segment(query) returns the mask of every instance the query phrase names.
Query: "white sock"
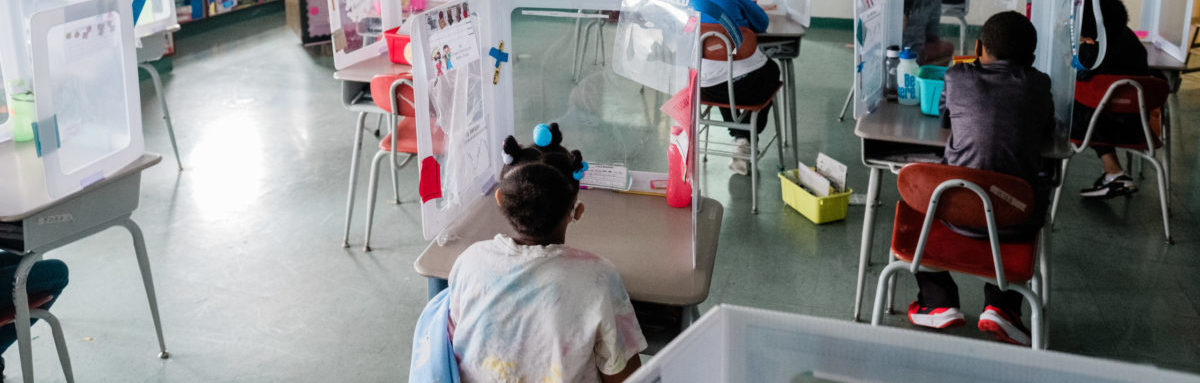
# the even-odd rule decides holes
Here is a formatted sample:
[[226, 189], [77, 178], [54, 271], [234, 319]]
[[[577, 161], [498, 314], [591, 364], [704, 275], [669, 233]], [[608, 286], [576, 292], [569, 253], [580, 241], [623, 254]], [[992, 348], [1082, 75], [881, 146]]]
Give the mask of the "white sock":
[[1104, 183], [1109, 183], [1116, 179], [1117, 178], [1125, 175], [1125, 174], [1124, 170], [1120, 172], [1115, 174], [1106, 174], [1104, 179]]

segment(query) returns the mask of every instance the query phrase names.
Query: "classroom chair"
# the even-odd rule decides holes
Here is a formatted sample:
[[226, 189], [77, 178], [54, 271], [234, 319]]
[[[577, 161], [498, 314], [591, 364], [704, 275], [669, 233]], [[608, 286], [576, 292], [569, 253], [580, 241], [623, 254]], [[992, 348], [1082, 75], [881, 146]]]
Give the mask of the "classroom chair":
[[[701, 127], [699, 132], [704, 134], [702, 149], [704, 162], [710, 154], [727, 157], [744, 159], [750, 161], [752, 200], [751, 213], [757, 213], [757, 189], [758, 175], [757, 168], [758, 160], [765, 154], [759, 150], [759, 135], [755, 126], [759, 113], [773, 101], [784, 83], [780, 82], [772, 89], [770, 98], [758, 105], [737, 105], [734, 93], [733, 64], [735, 55], [758, 49], [750, 33], [743, 33], [744, 39], [741, 46], [735, 47], [731, 44], [731, 40], [721, 26], [714, 24], [701, 24], [701, 37], [704, 59], [723, 61], [728, 67], [726, 84], [729, 102], [725, 104], [701, 99], [701, 104], [704, 109], [699, 123]], [[750, 155], [737, 154], [735, 150], [709, 150], [709, 132], [711, 126], [718, 126], [750, 132]], [[781, 164], [784, 158], [780, 134], [781, 130], [779, 115], [780, 105], [772, 108], [772, 118], [776, 133], [767, 144], [775, 143]], [[707, 118], [714, 108], [730, 108], [735, 121], [726, 121]], [[718, 141], [717, 145], [730, 146], [733, 145]]]
[[[882, 319], [886, 299], [890, 302], [895, 292], [894, 278], [897, 271], [904, 270], [914, 274], [919, 271], [947, 271], [973, 275], [995, 284], [1002, 290], [1014, 290], [1020, 293], [1030, 305], [1032, 348], [1045, 349], [1042, 291], [1048, 290], [1040, 275], [1035, 272], [1040, 234], [1024, 240], [1000, 241], [1000, 230], [1026, 222], [1036, 203], [1032, 187], [1024, 180], [1014, 176], [994, 172], [941, 164], [919, 163], [904, 166], [898, 174], [897, 184], [902, 200], [897, 203], [891, 249], [894, 259], [882, 270], [877, 287], [871, 325], [878, 326]], [[965, 236], [951, 229], [947, 224], [963, 228], [987, 229], [987, 239], [978, 239]], [[1031, 282], [1032, 289], [1025, 286], [1024, 282]]]
[[[30, 316], [33, 318], [41, 319], [50, 326], [66, 382], [73, 382], [74, 380], [68, 352], [60, 323], [57, 318], [47, 311], [39, 308], [50, 302], [54, 297], [52, 294], [30, 296], [28, 300], [28, 306], [30, 309]], [[6, 326], [15, 322], [16, 310], [12, 305], [4, 308], [0, 309], [0, 327]]]
[[968, 25], [965, 18], [969, 10], [970, 0], [941, 0], [941, 17], [955, 19], [959, 25], [959, 48], [961, 56], [970, 54], [966, 45], [966, 37]]
[[[1170, 92], [1169, 84], [1165, 80], [1149, 76], [1133, 76], [1097, 75], [1086, 81], [1076, 82], [1075, 101], [1095, 110], [1082, 140], [1071, 139], [1072, 156], [1081, 152], [1090, 146], [1109, 146], [1125, 150], [1129, 159], [1131, 153], [1151, 163], [1156, 170], [1165, 237], [1168, 244], [1173, 243], [1169, 230], [1170, 164], [1169, 128], [1167, 118], [1160, 114]], [[1131, 144], [1117, 144], [1092, 141], [1092, 133], [1103, 112], [1118, 113], [1136, 113], [1141, 115], [1143, 142]], [[1055, 223], [1056, 213], [1064, 185], [1060, 184], [1055, 191], [1050, 214], [1050, 224]], [[1064, 181], [1070, 158], [1065, 158], [1062, 163], [1062, 173]], [[1163, 149], [1163, 162], [1156, 159], [1156, 152], [1159, 148]], [[1157, 120], [1158, 131], [1153, 130], [1150, 120]], [[1152, 117], [1147, 111], [1158, 112]], [[1128, 166], [1132, 167], [1132, 161], [1127, 161]]]
[[[365, 227], [364, 251], [371, 251], [369, 243], [373, 227], [373, 219], [376, 201], [379, 166], [382, 159], [387, 157], [391, 160], [393, 188], [396, 193], [396, 203], [400, 204], [396, 172], [405, 166], [417, 154], [417, 145], [415, 123], [415, 115], [412, 77], [411, 72], [397, 75], [384, 75], [373, 77], [370, 87], [372, 98], [376, 105], [387, 113], [387, 121], [388, 133], [381, 139], [378, 150], [373, 158], [369, 173], [366, 226]], [[349, 224], [351, 219], [352, 209], [348, 208], [347, 213], [344, 246], [348, 246]], [[402, 161], [397, 162], [397, 156], [400, 152], [406, 155]], [[352, 188], [347, 198], [352, 202], [355, 197]], [[351, 174], [356, 179], [357, 175]]]

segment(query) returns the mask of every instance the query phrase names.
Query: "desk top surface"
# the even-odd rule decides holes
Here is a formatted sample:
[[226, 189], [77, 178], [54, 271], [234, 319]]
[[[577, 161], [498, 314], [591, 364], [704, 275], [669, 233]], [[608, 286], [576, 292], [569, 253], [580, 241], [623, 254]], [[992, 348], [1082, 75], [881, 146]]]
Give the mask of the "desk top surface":
[[41, 161], [36, 155], [33, 143], [15, 143], [11, 140], [0, 144], [0, 180], [16, 180], [0, 186], [0, 207], [0, 222], [12, 222], [19, 221], [53, 206], [61, 201], [67, 200], [101, 186], [137, 173], [156, 164], [161, 161], [161, 156], [153, 153], [146, 153], [108, 178], [56, 200], [51, 199], [47, 191]]
[[[661, 197], [626, 194], [601, 190], [581, 190], [579, 198], [587, 207], [583, 218], [569, 227], [566, 244], [605, 257], [616, 266], [632, 299], [647, 302], [680, 306], [698, 304], [706, 299], [710, 285], [723, 211], [723, 207], [716, 201], [704, 197], [693, 240], [691, 208], [670, 208]], [[457, 256], [473, 243], [493, 238], [497, 233], [512, 234], [512, 230], [491, 198], [483, 198], [463, 217], [472, 217], [467, 221], [457, 223], [446, 229], [456, 237], [444, 247], [432, 242], [414, 263], [415, 270], [422, 276], [447, 279]], [[696, 251], [696, 265], [692, 267], [692, 246], [694, 240]]]
[[411, 72], [412, 68], [408, 65], [398, 64], [392, 63], [386, 54], [375, 57], [355, 64], [343, 69], [336, 71], [333, 75], [334, 79], [343, 81], [364, 82], [370, 82], [372, 78], [378, 75], [390, 75]]
[[922, 145], [944, 147], [949, 138], [950, 130], [941, 128], [939, 117], [926, 115], [921, 112], [919, 106], [907, 106], [892, 102], [883, 101], [877, 110], [864, 116], [856, 122], [855, 133], [859, 138]]
[[[864, 116], [857, 121], [855, 129], [855, 135], [866, 140], [873, 140], [938, 147], [944, 147], [949, 139], [951, 129], [942, 129], [939, 116], [931, 116], [923, 114], [917, 106], [907, 106], [885, 101], [881, 103], [877, 110]], [[1072, 152], [1069, 142], [1064, 137], [1045, 144], [1042, 150], [1042, 155], [1047, 158], [1062, 158], [1069, 157]]]
[[1145, 49], [1146, 47], [1148, 64], [1151, 70], [1170, 70], [1177, 71], [1186, 69], [1186, 64], [1182, 61], [1178, 60], [1160, 49], [1153, 44], [1148, 42], [1143, 42]]

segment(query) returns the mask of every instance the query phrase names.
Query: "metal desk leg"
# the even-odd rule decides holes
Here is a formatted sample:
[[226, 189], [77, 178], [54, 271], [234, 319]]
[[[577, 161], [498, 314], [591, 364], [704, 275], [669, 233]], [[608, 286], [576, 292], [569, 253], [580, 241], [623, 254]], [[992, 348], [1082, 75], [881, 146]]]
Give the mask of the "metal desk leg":
[[349, 178], [349, 182], [347, 198], [345, 224], [344, 234], [342, 247], [347, 248], [350, 246], [348, 241], [355, 196], [358, 164], [361, 151], [362, 138], [365, 121], [367, 114], [366, 112], [360, 112], [357, 121], [355, 131], [354, 141], [352, 149], [352, 157]]
[[680, 332], [681, 331], [685, 330], [698, 320], [700, 316], [700, 313], [698, 309], [698, 305], [690, 305], [682, 307]]
[[151, 79], [163, 113], [163, 117], [178, 166], [178, 170], [182, 171], [183, 167], [177, 145], [172, 123], [169, 112], [159, 74], [155, 68], [147, 63], [142, 63], [137, 66], [141, 69], [146, 71]]
[[131, 234], [137, 257], [139, 267], [143, 281], [160, 349], [159, 358], [164, 359], [168, 358], [169, 354], [165, 346], [161, 323], [151, 271], [146, 248], [142, 232], [140, 228], [133, 220], [127, 218], [117, 224], [127, 229]]
[[18, 347], [24, 382], [31, 383], [35, 382], [32, 362], [31, 345], [30, 311], [28, 306], [27, 285], [27, 279], [33, 264], [42, 258], [40, 253], [29, 253], [24, 256], [19, 263], [13, 282], [13, 302], [16, 314], [14, 323], [17, 335]]
[[866, 206], [863, 223], [858, 272], [853, 315], [853, 321], [859, 321], [860, 316], [868, 262], [872, 244], [876, 210], [876, 206], [878, 199], [880, 184], [881, 169], [870, 166], [869, 179], [869, 183], [867, 193]]
[[448, 281], [444, 279], [433, 277], [428, 277], [427, 279], [428, 299], [431, 300], [439, 293], [444, 289], [448, 288]]
[[794, 164], [799, 161], [798, 148], [798, 117], [796, 109], [798, 106], [794, 75], [794, 61], [791, 59], [784, 59], [785, 75], [785, 92], [788, 94], [786, 98], [788, 105], [786, 121], [790, 130], [789, 135]]

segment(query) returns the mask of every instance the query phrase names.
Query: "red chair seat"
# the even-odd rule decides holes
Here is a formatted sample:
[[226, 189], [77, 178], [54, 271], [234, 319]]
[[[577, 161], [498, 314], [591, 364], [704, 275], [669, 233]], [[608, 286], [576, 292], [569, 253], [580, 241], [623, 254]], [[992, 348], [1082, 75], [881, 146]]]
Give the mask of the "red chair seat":
[[[16, 314], [14, 306], [9, 306], [4, 308], [0, 309], [0, 326], [4, 326], [10, 324], [15, 321], [15, 316]], [[55, 296], [48, 294], [42, 295], [32, 296], [28, 298], [28, 301], [30, 309], [34, 309], [39, 308], [52, 300]]]
[[[921, 266], [939, 269], [966, 273], [988, 278], [995, 278], [995, 272], [989, 242], [985, 239], [977, 239], [966, 237], [953, 231], [938, 219], [932, 223], [924, 254], [921, 260]], [[899, 260], [912, 261], [916, 249], [925, 215], [917, 211], [902, 201], [897, 203], [896, 214], [892, 240], [892, 252]], [[1024, 242], [1002, 242], [1000, 246], [1006, 279], [1010, 282], [1023, 282], [1032, 279], [1037, 250], [1035, 239]]]
[[[415, 126], [415, 117], [402, 118], [402, 121], [398, 124], [397, 129], [398, 134], [396, 138], [397, 152], [414, 154], [417, 153], [417, 136]], [[392, 151], [392, 134], [388, 134], [380, 141], [379, 148], [382, 151]]]
[[[738, 110], [755, 111], [760, 111], [766, 108], [773, 100], [775, 96], [783, 84], [779, 83], [771, 92], [771, 97], [760, 104], [754, 105], [748, 105], [738, 104]], [[723, 108], [728, 108], [731, 106], [727, 103], [720, 103], [711, 101], [707, 101], [702, 99], [701, 104], [705, 106], [709, 106]]]

